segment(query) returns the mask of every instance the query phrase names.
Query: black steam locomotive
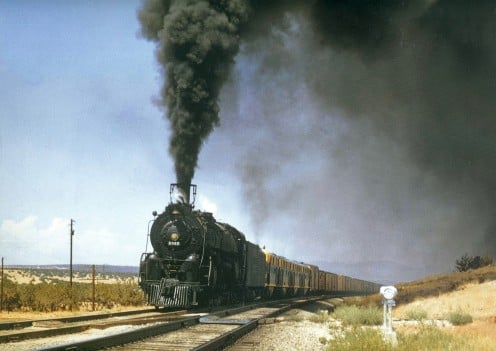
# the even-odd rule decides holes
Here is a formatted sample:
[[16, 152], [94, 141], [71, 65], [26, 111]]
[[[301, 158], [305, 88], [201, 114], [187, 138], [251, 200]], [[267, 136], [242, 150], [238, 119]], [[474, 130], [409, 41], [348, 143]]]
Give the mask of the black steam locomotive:
[[304, 295], [315, 291], [367, 293], [378, 291], [379, 285], [373, 283], [321, 271], [315, 266], [289, 260], [262, 250], [259, 246], [247, 241], [243, 234], [228, 224], [217, 222], [211, 213], [195, 210], [196, 185], [170, 184], [171, 202], [160, 215], [154, 212], [154, 220], [148, 235], [154, 250], [142, 254], [140, 264], [139, 283], [146, 295], [149, 304], [157, 307], [184, 308], [197, 305], [217, 305], [274, 296]]

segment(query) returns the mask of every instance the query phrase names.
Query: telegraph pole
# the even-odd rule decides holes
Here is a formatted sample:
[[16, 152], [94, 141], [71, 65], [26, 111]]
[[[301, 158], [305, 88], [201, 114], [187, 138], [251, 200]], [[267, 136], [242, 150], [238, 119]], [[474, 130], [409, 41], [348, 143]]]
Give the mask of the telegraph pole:
[[3, 306], [4, 290], [4, 257], [2, 257], [1, 260], [1, 283], [0, 302], [0, 312], [4, 311], [3, 310]]
[[95, 311], [95, 285], [96, 269], [94, 263], [92, 266], [92, 311]]
[[76, 220], [71, 219], [70, 222], [70, 285], [72, 288], [73, 269], [73, 254], [72, 256], [73, 250], [73, 242], [74, 230], [73, 225], [75, 221]]

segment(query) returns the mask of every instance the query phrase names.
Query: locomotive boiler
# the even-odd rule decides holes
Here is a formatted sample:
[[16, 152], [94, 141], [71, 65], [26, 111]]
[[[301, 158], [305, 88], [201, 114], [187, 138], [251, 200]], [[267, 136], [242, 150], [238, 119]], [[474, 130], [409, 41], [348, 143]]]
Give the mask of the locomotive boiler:
[[149, 236], [154, 252], [143, 252], [140, 263], [139, 284], [147, 296], [149, 304], [159, 307], [187, 307], [200, 304], [220, 304], [233, 302], [263, 294], [265, 265], [264, 254], [258, 246], [247, 241], [245, 235], [226, 223], [217, 222], [211, 213], [195, 210], [196, 185], [170, 184], [171, 202], [160, 215], [154, 214], [155, 218], [149, 232]]

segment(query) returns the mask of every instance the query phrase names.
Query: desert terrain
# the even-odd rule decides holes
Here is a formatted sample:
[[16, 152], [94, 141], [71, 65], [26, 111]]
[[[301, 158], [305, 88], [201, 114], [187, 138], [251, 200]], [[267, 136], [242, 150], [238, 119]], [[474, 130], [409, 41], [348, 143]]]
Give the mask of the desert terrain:
[[[427, 313], [425, 323], [432, 321], [445, 321], [449, 312], [461, 311], [472, 316], [474, 322], [456, 327], [444, 322], [446, 329], [454, 332], [496, 338], [496, 266], [490, 266], [467, 272], [457, 272], [427, 277], [417, 281], [397, 284], [398, 294], [396, 299], [397, 305], [393, 308], [394, 328], [407, 329], [413, 326], [402, 322], [408, 320], [409, 311], [422, 309]], [[89, 313], [83, 312], [60, 311], [47, 313], [35, 312], [11, 312], [1, 311], [0, 316], [1, 321], [12, 320], [41, 319]], [[17, 283], [41, 282], [43, 279], [68, 280], [66, 275], [54, 276], [49, 278], [37, 275], [35, 271], [25, 272], [21, 270], [5, 270], [5, 276]], [[123, 281], [123, 278], [108, 276], [98, 276], [96, 283], [100, 284]], [[78, 275], [72, 281], [91, 282], [91, 273]], [[365, 299], [364, 303], [373, 303], [380, 304], [380, 297], [378, 293]], [[141, 307], [126, 307], [120, 306], [118, 310], [135, 309]], [[105, 310], [94, 313], [110, 312]]]
[[444, 321], [450, 313], [459, 311], [472, 316], [473, 322], [455, 327], [445, 323], [446, 330], [456, 333], [462, 333], [484, 337], [496, 338], [496, 265], [489, 266], [465, 272], [456, 272], [432, 276], [413, 282], [398, 284], [397, 306], [393, 308], [393, 317], [396, 321], [397, 328], [410, 328], [403, 325], [400, 321], [408, 319], [409, 311], [422, 309], [427, 313], [425, 323], [435, 320]]

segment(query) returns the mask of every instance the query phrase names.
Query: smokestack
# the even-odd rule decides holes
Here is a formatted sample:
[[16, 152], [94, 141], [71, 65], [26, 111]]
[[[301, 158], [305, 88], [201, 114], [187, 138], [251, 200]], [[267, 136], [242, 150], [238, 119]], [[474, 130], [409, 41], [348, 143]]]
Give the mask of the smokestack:
[[188, 183], [172, 183], [170, 186], [170, 197], [172, 203], [189, 204], [194, 205], [195, 200], [196, 196], [196, 185]]
[[178, 183], [178, 193], [183, 197], [185, 205], [190, 203], [190, 184], [188, 183]]

